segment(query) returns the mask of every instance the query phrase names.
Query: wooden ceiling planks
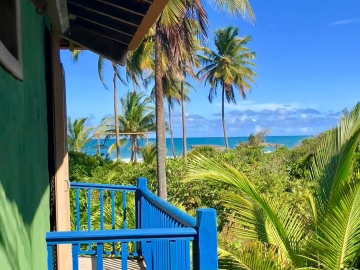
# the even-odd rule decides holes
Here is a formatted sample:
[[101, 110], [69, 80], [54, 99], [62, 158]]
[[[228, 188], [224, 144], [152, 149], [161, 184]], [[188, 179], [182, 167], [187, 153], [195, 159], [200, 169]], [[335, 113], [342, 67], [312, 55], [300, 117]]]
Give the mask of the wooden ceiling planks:
[[61, 48], [70, 48], [70, 42], [77, 45], [71, 47], [80, 48], [87, 48], [121, 65], [125, 65], [127, 49], [134, 50], [138, 45], [166, 4], [168, 0], [71, 0], [67, 0], [67, 7], [70, 25], [67, 31], [62, 34]]

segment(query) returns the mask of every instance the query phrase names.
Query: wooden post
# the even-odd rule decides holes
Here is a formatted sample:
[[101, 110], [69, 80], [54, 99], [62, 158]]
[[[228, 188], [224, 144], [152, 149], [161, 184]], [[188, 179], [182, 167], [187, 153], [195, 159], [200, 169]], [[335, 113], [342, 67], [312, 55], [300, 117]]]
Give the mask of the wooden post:
[[[63, 70], [60, 61], [59, 51], [60, 39], [59, 35], [52, 29], [52, 61], [53, 83], [53, 106], [54, 122], [55, 166], [55, 180], [56, 230], [59, 231], [71, 231], [70, 222], [69, 179], [68, 157], [66, 139], [67, 139], [66, 118], [66, 100]], [[57, 250], [57, 270], [66, 270], [70, 269], [71, 255], [71, 245], [58, 245]]]
[[142, 223], [145, 221], [143, 214], [141, 203], [142, 199], [141, 190], [146, 190], [147, 188], [147, 179], [145, 178], [138, 178], [137, 183], [137, 190], [135, 194], [136, 206], [136, 228], [139, 229], [143, 229]]
[[[144, 200], [141, 194], [141, 190], [143, 190], [147, 189], [147, 179], [145, 178], [139, 178], [137, 181], [137, 189], [135, 193], [135, 207], [136, 229], [143, 229], [144, 227], [143, 223], [144, 223], [146, 217], [144, 216], [144, 212], [142, 209], [142, 203]], [[144, 254], [146, 247], [146, 243], [145, 241], [141, 241], [139, 246], [137, 246], [136, 250], [140, 255], [143, 258]]]
[[198, 233], [197, 237], [193, 240], [193, 258], [194, 270], [217, 270], [218, 268], [217, 240], [217, 235], [216, 212], [214, 209], [208, 208], [210, 209], [197, 209], [197, 221], [196, 228]]
[[99, 135], [97, 136], [98, 142], [98, 146], [97, 144], [98, 150], [99, 157], [101, 155], [100, 142], [100, 136]]

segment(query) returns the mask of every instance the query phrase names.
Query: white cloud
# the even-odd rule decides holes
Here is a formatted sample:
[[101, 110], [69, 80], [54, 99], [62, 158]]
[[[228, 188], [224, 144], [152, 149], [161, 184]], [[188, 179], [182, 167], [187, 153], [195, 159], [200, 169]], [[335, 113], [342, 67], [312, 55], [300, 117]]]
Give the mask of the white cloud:
[[255, 127], [255, 131], [256, 133], [262, 130], [263, 128], [261, 126], [257, 125]]
[[243, 115], [240, 117], [240, 121], [243, 122], [247, 119], [247, 115]]
[[[246, 101], [239, 101], [238, 104], [230, 104], [226, 103], [224, 107], [228, 109], [245, 110], [259, 111], [268, 110], [285, 109], [290, 110], [294, 109], [308, 107], [297, 103], [289, 103], [285, 104], [277, 103], [258, 103], [254, 101], [250, 101], [244, 100]], [[221, 103], [220, 102], [215, 104], [216, 106], [221, 107]], [[314, 105], [307, 105], [310, 107], [314, 107]]]
[[360, 18], [348, 18], [350, 19], [341, 20], [332, 22], [332, 23], [329, 24], [333, 26], [342, 25], [346, 25], [360, 22]]

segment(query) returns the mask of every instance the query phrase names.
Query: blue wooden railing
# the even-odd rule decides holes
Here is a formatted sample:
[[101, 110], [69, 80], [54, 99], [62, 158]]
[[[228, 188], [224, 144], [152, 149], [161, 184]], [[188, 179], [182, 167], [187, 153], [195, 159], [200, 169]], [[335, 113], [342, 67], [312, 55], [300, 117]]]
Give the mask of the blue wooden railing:
[[[73, 269], [78, 270], [78, 255], [96, 255], [97, 269], [103, 270], [103, 256], [113, 255], [121, 258], [122, 269], [127, 269], [129, 256], [144, 259], [148, 270], [166, 270], [170, 269], [183, 270], [217, 270], [217, 237], [216, 214], [215, 209], [198, 209], [196, 218], [187, 214], [150, 192], [147, 188], [147, 182], [145, 178], [139, 178], [136, 186], [125, 186], [82, 183], [71, 183], [71, 187], [75, 192], [75, 205], [73, 210], [75, 214], [75, 231], [69, 232], [47, 232], [48, 258], [48, 268], [52, 270], [53, 261], [52, 252], [54, 246], [60, 244], [72, 244]], [[81, 210], [86, 213], [86, 217], [80, 215]]]

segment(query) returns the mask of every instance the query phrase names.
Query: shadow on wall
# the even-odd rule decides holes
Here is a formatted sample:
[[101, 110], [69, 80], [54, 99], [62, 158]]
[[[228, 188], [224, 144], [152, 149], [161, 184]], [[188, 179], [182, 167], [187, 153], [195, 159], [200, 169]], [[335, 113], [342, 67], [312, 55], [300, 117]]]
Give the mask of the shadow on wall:
[[[25, 221], [15, 201], [12, 201], [7, 198], [0, 179], [0, 269], [9, 270], [35, 269], [34, 266], [38, 265], [38, 269], [45, 269], [46, 265], [45, 261], [41, 262], [37, 260], [34, 257], [37, 247], [41, 249], [38, 245], [43, 245], [45, 248], [45, 235], [43, 236], [44, 242], [39, 242], [37, 238], [34, 242], [36, 236], [36, 222]], [[37, 210], [42, 208], [41, 205], [46, 205], [48, 198], [47, 192], [44, 192], [39, 200], [38, 207], [33, 212], [34, 216], [34, 220], [36, 220], [36, 215], [40, 214]]]

